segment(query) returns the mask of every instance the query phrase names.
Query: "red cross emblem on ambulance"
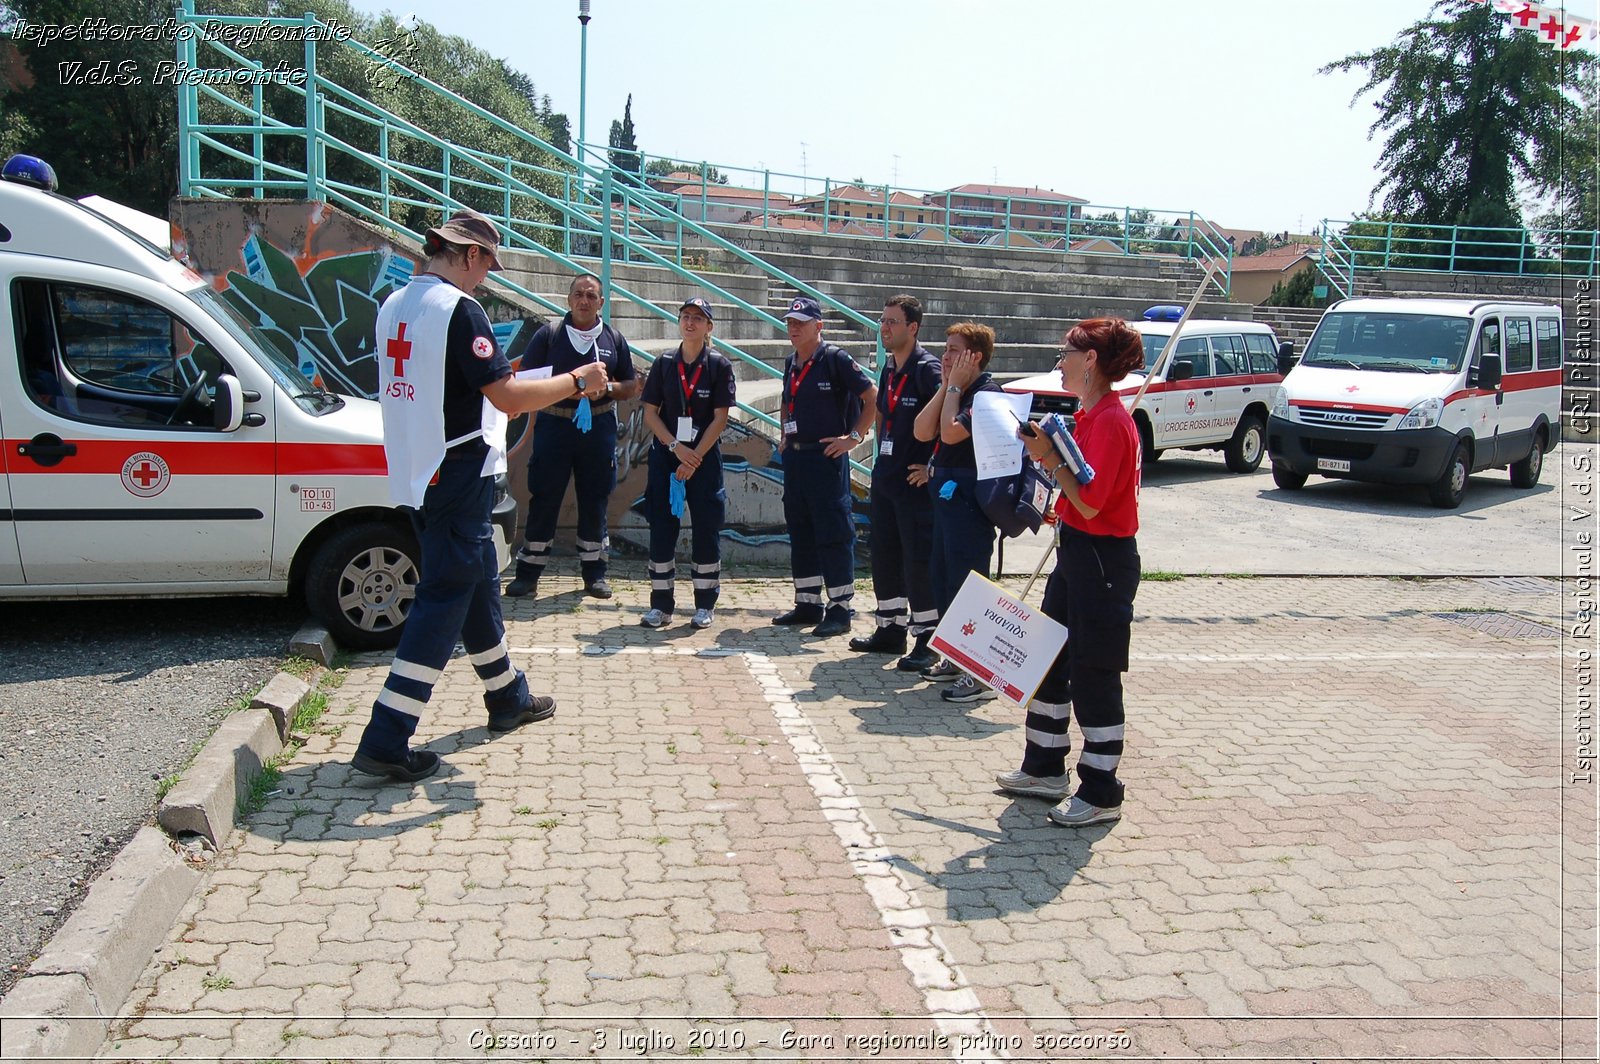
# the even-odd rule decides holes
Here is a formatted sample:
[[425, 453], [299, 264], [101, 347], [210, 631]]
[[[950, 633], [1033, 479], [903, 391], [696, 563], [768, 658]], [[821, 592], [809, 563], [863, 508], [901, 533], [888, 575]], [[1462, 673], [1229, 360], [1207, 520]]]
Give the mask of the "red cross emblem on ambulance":
[[122, 482], [126, 490], [142, 498], [149, 498], [160, 494], [171, 482], [170, 467], [159, 455], [147, 451], [133, 454], [124, 463], [121, 473]]
[[1192, 413], [1196, 407], [1196, 399], [1191, 395], [1186, 399], [1186, 407], [1187, 411]]

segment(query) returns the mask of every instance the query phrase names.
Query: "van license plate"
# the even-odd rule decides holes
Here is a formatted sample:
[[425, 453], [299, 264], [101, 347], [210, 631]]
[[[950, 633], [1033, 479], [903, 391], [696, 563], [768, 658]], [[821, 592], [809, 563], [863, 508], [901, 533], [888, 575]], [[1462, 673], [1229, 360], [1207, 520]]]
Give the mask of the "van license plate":
[[1324, 458], [1319, 458], [1317, 462], [1318, 471], [1331, 472], [1351, 472], [1351, 460]]

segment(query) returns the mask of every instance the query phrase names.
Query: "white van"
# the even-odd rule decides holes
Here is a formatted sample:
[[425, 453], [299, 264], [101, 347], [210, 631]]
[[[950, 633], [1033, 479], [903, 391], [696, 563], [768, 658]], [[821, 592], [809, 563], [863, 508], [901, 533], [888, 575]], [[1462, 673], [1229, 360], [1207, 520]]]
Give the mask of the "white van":
[[1544, 456], [1558, 443], [1562, 381], [1562, 316], [1558, 306], [1528, 302], [1396, 298], [1345, 300], [1327, 308], [1299, 364], [1287, 375], [1283, 397], [1273, 409], [1268, 435], [1274, 481], [1287, 491], [1302, 488], [1310, 474], [1383, 483], [1427, 485], [1432, 504], [1449, 509], [1459, 505], [1471, 472], [1509, 466], [1512, 484], [1526, 488], [1538, 483]]
[[[1184, 324], [1170, 363], [1155, 374], [1133, 416], [1141, 435], [1143, 462], [1154, 462], [1165, 449], [1223, 449], [1228, 469], [1245, 474], [1258, 468], [1264, 455], [1266, 421], [1293, 347], [1279, 340], [1269, 325], [1245, 321], [1193, 319]], [[1079, 397], [1064, 388], [1058, 371], [1004, 383], [1007, 392], [1033, 393], [1033, 414], [1076, 412]], [[1144, 320], [1128, 323], [1142, 334], [1147, 372], [1157, 368], [1183, 310], [1173, 305], [1147, 309]], [[1125, 405], [1131, 404], [1146, 376], [1134, 372], [1115, 385]]]
[[[379, 404], [323, 392], [197, 274], [108, 217], [54, 192], [54, 174], [37, 160], [21, 155], [5, 163], [0, 188], [0, 354], [0, 597], [22, 599], [303, 593], [309, 609], [344, 646], [368, 648], [395, 644], [412, 602], [420, 553], [408, 518], [389, 504]], [[508, 496], [496, 507], [504, 560], [516, 511]]]

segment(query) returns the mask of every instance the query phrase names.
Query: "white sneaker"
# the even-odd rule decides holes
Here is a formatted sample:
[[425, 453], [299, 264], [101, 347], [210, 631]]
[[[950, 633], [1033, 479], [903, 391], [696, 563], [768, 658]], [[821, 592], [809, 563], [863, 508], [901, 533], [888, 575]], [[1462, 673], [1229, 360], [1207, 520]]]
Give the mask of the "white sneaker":
[[672, 622], [672, 615], [656, 608], [652, 608], [641, 618], [640, 625], [653, 629], [665, 627]]
[[708, 628], [713, 624], [714, 614], [713, 610], [708, 608], [696, 609], [693, 615], [691, 622], [694, 627], [698, 629]]
[[944, 701], [961, 702], [993, 697], [995, 693], [992, 688], [978, 682], [969, 675], [963, 675], [939, 694]]
[[1037, 777], [1018, 770], [997, 774], [995, 780], [1001, 790], [1013, 794], [1045, 798], [1058, 802], [1065, 797], [1070, 788], [1070, 778], [1066, 774], [1049, 777]]
[[1120, 806], [1110, 807], [1099, 807], [1091, 805], [1074, 795], [1070, 800], [1048, 810], [1047, 817], [1051, 822], [1062, 826], [1077, 827], [1118, 820], [1121, 814]]

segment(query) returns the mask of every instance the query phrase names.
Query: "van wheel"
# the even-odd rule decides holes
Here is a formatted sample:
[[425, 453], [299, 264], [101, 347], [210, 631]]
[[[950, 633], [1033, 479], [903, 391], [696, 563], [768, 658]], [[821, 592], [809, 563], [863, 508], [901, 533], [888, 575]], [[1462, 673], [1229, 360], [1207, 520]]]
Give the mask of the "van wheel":
[[1280, 462], [1275, 461], [1270, 464], [1274, 482], [1278, 488], [1290, 491], [1298, 490], [1304, 487], [1308, 478], [1306, 474], [1296, 472], [1286, 465]]
[[340, 645], [358, 650], [388, 648], [398, 644], [403, 624], [412, 607], [419, 575], [420, 550], [412, 534], [391, 524], [376, 521], [352, 526], [336, 533], [317, 551], [307, 570], [305, 595], [309, 612], [322, 622]]
[[1463, 497], [1470, 470], [1467, 448], [1458, 441], [1439, 479], [1429, 485], [1429, 496], [1432, 504], [1440, 508], [1453, 509], [1459, 505]]
[[1141, 448], [1141, 464], [1147, 463], [1152, 464], [1158, 460], [1162, 452], [1154, 448], [1153, 430], [1148, 420], [1140, 419], [1137, 422]]
[[1541, 476], [1544, 452], [1545, 431], [1541, 428], [1535, 435], [1532, 450], [1526, 458], [1510, 465], [1510, 479], [1513, 486], [1519, 488], [1531, 488], [1537, 485]]
[[1227, 468], [1234, 473], [1252, 473], [1260, 466], [1265, 449], [1264, 425], [1257, 416], [1245, 416], [1239, 423], [1234, 434], [1224, 447], [1224, 454]]

